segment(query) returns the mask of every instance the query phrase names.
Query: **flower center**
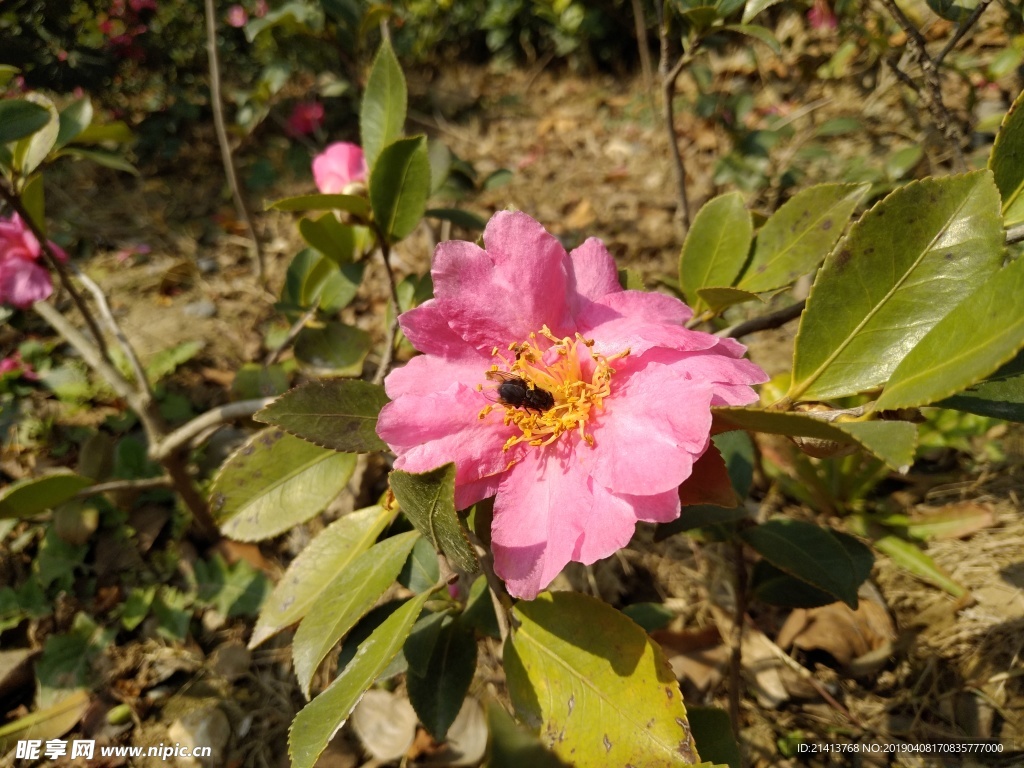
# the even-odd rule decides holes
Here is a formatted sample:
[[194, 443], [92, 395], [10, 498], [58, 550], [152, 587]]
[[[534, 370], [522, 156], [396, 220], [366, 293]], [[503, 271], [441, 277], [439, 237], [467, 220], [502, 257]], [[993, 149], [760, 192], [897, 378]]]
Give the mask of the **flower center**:
[[[611, 394], [611, 380], [615, 370], [610, 363], [629, 354], [629, 349], [607, 356], [592, 351], [594, 342], [581, 336], [557, 338], [546, 325], [537, 333], [531, 333], [527, 341], [509, 344], [508, 350], [514, 356], [510, 361], [496, 346], [491, 353], [502, 360], [505, 366], [491, 365], [487, 378], [503, 382], [498, 389], [506, 425], [515, 425], [520, 432], [507, 440], [502, 450], [508, 451], [513, 445], [524, 442], [534, 446], [546, 446], [557, 440], [561, 435], [575, 430], [588, 445], [594, 446], [594, 438], [586, 429], [588, 421], [597, 410], [603, 409], [603, 400]], [[480, 410], [479, 418], [483, 419], [495, 408], [492, 404]]]

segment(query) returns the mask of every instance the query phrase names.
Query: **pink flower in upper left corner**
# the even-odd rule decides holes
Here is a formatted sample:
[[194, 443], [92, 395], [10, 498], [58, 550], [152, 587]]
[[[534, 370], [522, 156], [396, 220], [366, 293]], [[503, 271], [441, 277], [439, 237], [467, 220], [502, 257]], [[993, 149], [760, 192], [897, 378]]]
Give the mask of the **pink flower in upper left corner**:
[[363, 150], [357, 145], [346, 142], [335, 142], [314, 158], [312, 168], [315, 183], [320, 192], [326, 194], [342, 194], [350, 184], [366, 182], [367, 168]]
[[[14, 214], [10, 219], [0, 219], [0, 305], [8, 305], [23, 309], [38, 301], [48, 298], [52, 292], [52, 282], [48, 271], [38, 263], [43, 257], [39, 242], [18, 215]], [[66, 256], [60, 248], [51, 242], [50, 247], [59, 259], [66, 260]]]
[[244, 27], [248, 20], [248, 14], [245, 8], [238, 4], [231, 5], [227, 12], [227, 23], [231, 26], [237, 28]]
[[397, 455], [396, 469], [421, 473], [452, 461], [455, 465], [455, 504], [461, 510], [486, 497], [495, 496], [491, 538], [495, 568], [511, 595], [532, 600], [571, 561], [590, 564], [627, 545], [638, 521], [667, 522], [680, 515], [680, 488], [710, 445], [711, 406], [748, 404], [758, 398], [750, 386], [768, 380], [763, 370], [746, 358], [739, 342], [684, 328], [693, 312], [677, 298], [621, 288], [614, 260], [599, 239], [591, 238], [569, 254], [540, 224], [521, 212], [499, 212], [487, 223], [481, 248], [471, 242], [449, 241], [437, 245], [432, 268], [435, 297], [399, 317], [406, 338], [423, 353], [389, 374], [384, 385], [391, 400], [380, 413], [376, 431]]

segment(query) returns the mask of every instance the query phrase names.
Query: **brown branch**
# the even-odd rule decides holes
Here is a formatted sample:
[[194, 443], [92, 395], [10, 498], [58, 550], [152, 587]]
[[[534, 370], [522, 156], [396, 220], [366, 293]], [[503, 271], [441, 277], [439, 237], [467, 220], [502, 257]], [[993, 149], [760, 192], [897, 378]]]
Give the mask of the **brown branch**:
[[235, 402], [214, 408], [191, 420], [152, 446], [149, 451], [149, 458], [159, 461], [186, 446], [197, 436], [210, 427], [234, 419], [250, 416], [273, 402], [276, 398], [269, 397]]
[[228, 138], [224, 115], [216, 37], [216, 24], [213, 0], [204, 0], [207, 32], [207, 46], [210, 80], [211, 101], [217, 138], [227, 181], [233, 197], [237, 213], [244, 223], [251, 242], [251, 249], [257, 268], [257, 276], [261, 283], [265, 283], [266, 276], [263, 252], [253, 224], [252, 217], [241, 191]]
[[753, 318], [718, 331], [715, 335], [724, 338], [740, 338], [755, 332], [777, 328], [800, 316], [806, 304], [806, 299], [775, 311]]
[[[962, 128], [951, 115], [944, 102], [938, 64], [928, 53], [926, 41], [920, 31], [906, 16], [893, 0], [878, 0], [907, 36], [907, 46], [922, 72], [924, 87], [911, 86], [922, 98], [931, 116], [936, 128], [952, 147], [959, 171], [967, 171], [967, 166], [963, 150], [965, 139]], [[905, 84], [910, 77], [900, 76], [900, 71], [889, 57], [886, 61]]]
[[[663, 74], [662, 88], [664, 121], [669, 140], [669, 145], [672, 157], [674, 175], [676, 182], [679, 206], [675, 217], [682, 223], [684, 231], [690, 228], [690, 213], [687, 189], [685, 168], [678, 144], [678, 136], [675, 125], [674, 98], [677, 80], [684, 67], [689, 63], [691, 56], [685, 52], [672, 68]], [[663, 31], [662, 45], [667, 47], [667, 32]]]
[[385, 348], [377, 371], [372, 382], [378, 385], [382, 384], [393, 362], [395, 343], [400, 326], [399, 322], [400, 304], [397, 289], [397, 284], [392, 266], [390, 262], [390, 247], [386, 238], [382, 232], [375, 227], [375, 230], [387, 276], [390, 292], [390, 301], [393, 311], [393, 317], [388, 330]]
[[128, 480], [116, 480], [97, 484], [87, 487], [75, 494], [75, 498], [86, 498], [90, 496], [113, 491], [139, 491], [157, 488], [168, 488], [174, 486], [171, 478], [167, 476], [160, 477]]
[[36, 238], [49, 266], [57, 273], [62, 285], [68, 292], [85, 321], [95, 339], [97, 347], [103, 359], [111, 363], [106, 343], [95, 319], [81, 295], [73, 284], [66, 268], [63, 263], [55, 254], [46, 235], [32, 218], [13, 188], [0, 184], [0, 195], [20, 217]]
[[319, 308], [320, 294], [319, 290], [313, 298], [311, 307], [292, 325], [283, 341], [267, 357], [264, 363], [264, 367], [270, 367], [276, 363], [284, 351], [297, 337], [305, 327], [308, 322], [315, 316]]
[[642, 0], [632, 0], [632, 10], [634, 18], [635, 29], [645, 92], [647, 93], [653, 112], [655, 107], [655, 97], [652, 89], [653, 81], [653, 70], [650, 52], [647, 42], [647, 32], [644, 20], [644, 12]]
[[968, 31], [975, 25], [992, 1], [993, 0], [980, 0], [970, 16], [959, 25], [954, 35], [934, 58], [933, 60], [936, 67], [940, 66], [945, 58], [956, 46]]
[[1024, 224], [1019, 224], [1006, 230], [1005, 244], [1010, 245], [1024, 241]]

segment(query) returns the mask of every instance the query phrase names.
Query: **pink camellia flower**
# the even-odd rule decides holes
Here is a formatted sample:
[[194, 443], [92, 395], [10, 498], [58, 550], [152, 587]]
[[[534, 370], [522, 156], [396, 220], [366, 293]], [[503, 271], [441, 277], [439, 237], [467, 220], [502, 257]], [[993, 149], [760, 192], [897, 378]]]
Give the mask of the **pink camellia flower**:
[[21, 377], [29, 381], [38, 381], [39, 377], [34, 370], [31, 364], [23, 360], [20, 353], [16, 351], [11, 355], [0, 360], [0, 377], [9, 376], [12, 378]]
[[316, 185], [320, 192], [326, 194], [334, 194], [343, 193], [346, 187], [357, 182], [366, 182], [367, 168], [363, 151], [358, 145], [345, 142], [337, 142], [331, 144], [321, 153], [315, 157], [312, 163], [312, 171]]
[[470, 242], [451, 241], [438, 244], [432, 269], [435, 297], [401, 316], [401, 326], [412, 345], [424, 353], [389, 375], [384, 384], [391, 400], [380, 413], [376, 431], [397, 455], [395, 468], [419, 473], [453, 461], [456, 466], [455, 502], [459, 509], [495, 495], [491, 540], [497, 572], [513, 596], [532, 600], [570, 560], [590, 564], [627, 545], [638, 521], [667, 522], [680, 515], [680, 488], [710, 444], [711, 405], [743, 405], [758, 399], [750, 385], [768, 380], [763, 370], [742, 357], [745, 350], [738, 342], [683, 328], [693, 312], [682, 302], [666, 295], [621, 289], [614, 261], [600, 240], [591, 238], [569, 254], [538, 222], [520, 212], [499, 212], [486, 225], [483, 249]]
[[287, 121], [288, 132], [294, 136], [305, 136], [311, 134], [322, 125], [325, 112], [323, 104], [313, 101], [296, 103]]
[[230, 26], [238, 28], [244, 27], [248, 20], [248, 14], [244, 7], [238, 4], [235, 4], [229, 7], [227, 14], [227, 22]]
[[826, 0], [814, 0], [812, 8], [808, 11], [807, 18], [813, 28], [819, 30], [831, 30], [836, 28], [838, 24], [837, 19]]
[[[41, 259], [42, 253], [39, 242], [18, 215], [14, 214], [10, 219], [0, 221], [0, 305], [9, 305], [23, 309], [35, 302], [48, 298], [52, 292], [52, 282], [48, 271], [37, 262]], [[50, 247], [59, 259], [66, 260], [66, 256], [60, 248], [51, 242]]]

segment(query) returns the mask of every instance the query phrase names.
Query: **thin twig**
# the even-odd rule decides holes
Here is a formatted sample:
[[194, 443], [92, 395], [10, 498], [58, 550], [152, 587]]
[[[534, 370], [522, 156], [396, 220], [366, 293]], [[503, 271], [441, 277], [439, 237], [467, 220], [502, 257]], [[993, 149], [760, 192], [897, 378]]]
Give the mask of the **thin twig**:
[[719, 331], [715, 335], [724, 338], [739, 338], [759, 331], [777, 328], [800, 316], [806, 304], [805, 300], [774, 311], [728, 327]]
[[388, 330], [385, 348], [377, 371], [372, 382], [379, 385], [384, 381], [393, 361], [395, 343], [400, 326], [399, 322], [400, 304], [397, 289], [397, 284], [392, 266], [390, 262], [390, 247], [383, 233], [377, 230], [377, 236], [390, 290], [390, 300], [393, 311], [393, 318]]
[[1008, 245], [1024, 241], [1024, 224], [1019, 224], [1006, 230], [1006, 236], [1005, 243]]
[[160, 488], [173, 487], [173, 481], [168, 475], [159, 477], [128, 480], [116, 480], [98, 484], [87, 487], [75, 494], [75, 498], [85, 498], [102, 493], [118, 491], [139, 491]]
[[297, 337], [305, 327], [308, 322], [315, 316], [319, 308], [319, 304], [320, 292], [313, 298], [312, 305], [293, 325], [289, 330], [283, 341], [267, 357], [264, 363], [264, 367], [269, 367], [275, 364], [284, 351]]
[[729, 712], [735, 738], [739, 741], [740, 731], [740, 709], [742, 678], [742, 647], [747, 607], [747, 573], [742, 542], [737, 540], [733, 545], [735, 581], [735, 607], [734, 620], [730, 640], [731, 648], [729, 672], [730, 677], [729, 688]]
[[493, 554], [481, 543], [476, 535], [472, 531], [468, 532], [469, 538], [474, 547], [489, 589], [494, 609], [502, 644], [506, 641], [510, 631], [510, 624], [508, 618], [508, 612], [511, 608], [511, 600], [503, 584], [494, 571]]
[[[689, 231], [690, 223], [690, 215], [685, 168], [678, 144], [678, 136], [675, 126], [674, 99], [676, 84], [680, 74], [691, 58], [690, 53], [684, 53], [670, 70], [664, 73], [662, 82], [663, 96], [663, 111], [666, 130], [668, 134], [670, 149], [673, 161], [673, 168], [676, 181], [679, 205], [677, 212], [677, 218], [682, 224], [685, 231]], [[663, 32], [663, 45], [667, 45], [667, 33]]]
[[208, 428], [226, 421], [250, 416], [273, 402], [277, 398], [267, 397], [236, 402], [213, 408], [188, 422], [152, 446], [149, 451], [149, 458], [159, 461], [190, 443], [193, 438]]
[[632, 0], [632, 9], [634, 18], [635, 30], [644, 86], [653, 112], [655, 108], [655, 98], [653, 90], [653, 71], [649, 47], [647, 41], [647, 31], [644, 16], [642, 0]]
[[964, 36], [977, 22], [993, 0], [980, 0], [970, 16], [959, 25], [954, 35], [934, 58], [933, 60], [936, 66], [941, 65], [946, 56], [952, 51]]
[[8, 204], [18, 215], [36, 238], [49, 266], [56, 271], [62, 284], [68, 292], [85, 321], [95, 339], [100, 354], [105, 361], [111, 362], [108, 349], [105, 341], [96, 321], [78, 290], [73, 284], [63, 263], [55, 254], [46, 235], [32, 218], [13, 189], [0, 184], [0, 194]]
[[[919, 93], [930, 113], [935, 126], [951, 146], [958, 166], [961, 171], [967, 171], [966, 160], [963, 153], [964, 136], [961, 127], [951, 115], [944, 103], [937, 62], [928, 54], [926, 41], [919, 29], [909, 20], [894, 0], [878, 0], [907, 35], [907, 46], [921, 69], [924, 88], [912, 87]], [[907, 82], [910, 78], [901, 76], [901, 80]], [[887, 60], [892, 68], [894, 62]], [[900, 76], [899, 69], [893, 69]]]
[[117, 340], [133, 371], [136, 379], [136, 387], [140, 394], [140, 404], [147, 404], [154, 398], [144, 369], [133, 347], [127, 338], [114, 317], [105, 295], [101, 288], [85, 274], [80, 270], [72, 266], [76, 278], [82, 283], [92, 296], [99, 310], [101, 318], [106, 324], [108, 329]]
[[242, 194], [227, 133], [222, 100], [219, 63], [216, 35], [216, 24], [213, 0], [204, 0], [207, 32], [207, 45], [210, 79], [211, 105], [213, 112], [215, 128], [225, 173], [234, 201], [237, 213], [244, 223], [251, 242], [251, 250], [255, 260], [257, 269], [257, 276], [261, 283], [265, 283], [266, 274], [262, 247], [256, 233], [250, 212]]

